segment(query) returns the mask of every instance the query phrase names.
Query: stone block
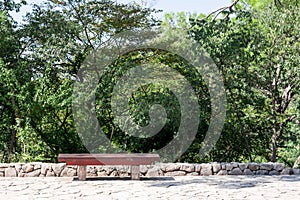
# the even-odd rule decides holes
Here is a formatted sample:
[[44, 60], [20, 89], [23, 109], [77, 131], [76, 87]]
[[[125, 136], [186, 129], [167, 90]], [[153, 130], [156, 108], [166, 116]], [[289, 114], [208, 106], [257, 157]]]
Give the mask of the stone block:
[[34, 170], [34, 166], [32, 164], [28, 163], [22, 166], [22, 168], [23, 172], [26, 173], [32, 172]]
[[39, 177], [39, 176], [41, 173], [41, 169], [36, 169], [38, 170], [35, 170], [26, 174], [25, 173], [25, 177]]
[[107, 171], [97, 171], [97, 176], [100, 177], [104, 176], [108, 176], [109, 175], [105, 172]]
[[195, 169], [195, 173], [196, 172], [200, 173], [201, 169], [201, 164], [196, 164], [194, 165]]
[[235, 167], [230, 163], [228, 163], [224, 166], [226, 166], [226, 170], [229, 171], [230, 171]]
[[147, 170], [146, 176], [154, 177], [162, 175], [162, 171], [161, 170], [158, 166], [154, 166], [153, 168], [148, 169], [148, 172]]
[[267, 170], [257, 170], [256, 173], [256, 175], [268, 175], [269, 174]]
[[16, 165], [15, 163], [15, 168], [17, 172], [17, 173], [21, 171], [22, 168], [22, 164], [17, 163]]
[[50, 164], [46, 163], [43, 163], [41, 166], [41, 174], [42, 174], [46, 175], [47, 171], [51, 168]]
[[148, 167], [145, 165], [141, 165], [140, 168], [140, 174], [141, 172], [144, 176], [147, 172], [148, 170]]
[[252, 172], [260, 169], [260, 166], [256, 163], [249, 163], [249, 168]]
[[55, 164], [51, 166], [53, 171], [54, 171], [54, 172], [56, 176], [60, 176], [60, 174], [65, 167], [66, 167], [66, 163], [57, 163], [59, 164]]
[[274, 165], [274, 169], [279, 172], [281, 172], [285, 167], [286, 166], [282, 163], [275, 163]]
[[5, 169], [5, 177], [16, 177], [17, 175], [16, 169], [12, 167], [9, 167]]
[[186, 176], [199, 176], [199, 172], [193, 172], [191, 173], [187, 173]]
[[234, 168], [230, 171], [227, 173], [230, 175], [242, 175], [243, 173], [239, 167], [235, 167], [237, 168]]
[[221, 169], [221, 164], [219, 163], [212, 163], [212, 169], [214, 174], [218, 173]]
[[249, 169], [244, 169], [243, 174], [246, 175], [254, 175], [254, 173]]
[[227, 170], [222, 169], [216, 174], [219, 175], [228, 175], [228, 174]]
[[293, 170], [293, 174], [296, 175], [300, 175], [300, 169], [296, 168], [291, 169]]
[[292, 175], [293, 174], [293, 170], [290, 168], [284, 168], [280, 174], [283, 175]]
[[164, 172], [168, 172], [180, 170], [181, 165], [176, 163], [174, 163], [167, 165], [163, 170]]
[[195, 172], [195, 166], [192, 164], [182, 164], [180, 168], [181, 171], [184, 171], [189, 173], [194, 172]]
[[72, 177], [77, 175], [77, 170], [73, 168], [67, 168], [67, 172], [66, 176], [68, 177]]
[[267, 163], [263, 163], [260, 165], [260, 169], [262, 170], [266, 170], [271, 171], [274, 167], [274, 163], [269, 162]]
[[201, 164], [201, 170], [200, 175], [207, 176], [212, 175], [213, 174], [212, 169], [212, 165], [210, 164]]
[[247, 167], [248, 169], [248, 164], [246, 163], [240, 163], [239, 166], [239, 167], [243, 172]]
[[48, 170], [46, 174], [46, 177], [55, 177], [55, 175], [54, 171], [52, 171]]
[[271, 170], [273, 171], [269, 171], [269, 175], [280, 175], [280, 172], [279, 172], [275, 170]]
[[171, 172], [167, 172], [166, 171], [165, 176], [172, 176], [170, 177], [177, 176], [185, 176], [186, 174], [186, 172], [184, 171], [173, 171]]

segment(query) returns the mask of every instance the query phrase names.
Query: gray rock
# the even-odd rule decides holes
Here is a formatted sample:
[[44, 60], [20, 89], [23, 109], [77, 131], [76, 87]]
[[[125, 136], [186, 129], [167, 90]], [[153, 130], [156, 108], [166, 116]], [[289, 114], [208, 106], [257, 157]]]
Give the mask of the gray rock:
[[156, 176], [160, 176], [162, 173], [159, 167], [158, 166], [154, 166], [153, 168], [148, 169], [148, 172], [147, 170], [146, 176], [155, 177]]
[[17, 172], [20, 172], [22, 168], [22, 164], [17, 163], [16, 165], [15, 163], [15, 168]]
[[222, 170], [226, 170], [226, 163], [221, 163], [221, 168]]
[[0, 168], [0, 172], [4, 172], [6, 168], [2, 168], [4, 167]]
[[277, 170], [273, 170], [269, 172], [269, 175], [280, 175], [280, 172], [276, 171]]
[[201, 169], [201, 164], [196, 164], [194, 165], [195, 169], [195, 173], [196, 172], [200, 173]]
[[230, 163], [228, 163], [224, 166], [226, 166], [226, 170], [229, 171], [230, 171], [235, 167]]
[[195, 172], [195, 166], [192, 164], [181, 164], [180, 170], [182, 171], [189, 172], [187, 173]]
[[144, 176], [147, 172], [148, 170], [148, 167], [145, 165], [141, 165], [140, 168], [140, 174], [141, 172]]
[[16, 169], [12, 167], [9, 167], [5, 169], [5, 177], [16, 177], [17, 175]]
[[212, 165], [210, 164], [201, 164], [201, 170], [200, 175], [207, 176], [212, 175], [213, 174], [212, 169]]
[[246, 175], [254, 175], [254, 173], [249, 169], [244, 169], [243, 174]]
[[77, 175], [77, 170], [73, 168], [67, 168], [67, 172], [66, 176], [68, 177], [72, 177]]
[[52, 168], [54, 172], [56, 175], [56, 176], [60, 176], [60, 174], [65, 167], [66, 167], [66, 163], [57, 163], [59, 164], [52, 165]]
[[228, 172], [229, 175], [242, 175], [243, 173], [240, 168], [237, 167]]
[[26, 174], [25, 173], [25, 177], [39, 177], [39, 176], [41, 173], [41, 169], [37, 169], [37, 170], [32, 171], [34, 172], [30, 172]]
[[166, 172], [165, 175], [166, 176], [185, 176], [186, 174], [186, 172], [182, 171], [174, 171], [170, 172]]
[[212, 163], [212, 169], [214, 174], [218, 173], [221, 169], [221, 164], [219, 163]]
[[221, 169], [223, 170], [221, 170], [216, 174], [219, 175], [228, 175], [228, 174], [227, 170]]
[[268, 175], [268, 171], [266, 170], [257, 170], [256, 173], [256, 175]]
[[0, 172], [0, 177], [4, 177], [4, 172]]
[[34, 170], [34, 166], [32, 164], [28, 163], [29, 164], [26, 164], [22, 166], [22, 171], [23, 169], [24, 173], [28, 173], [33, 171]]
[[18, 177], [25, 177], [26, 174], [25, 173], [21, 171], [21, 172], [18, 173]]
[[181, 165], [176, 163], [172, 164], [170, 164], [165, 167], [163, 171], [168, 172], [180, 170]]
[[46, 174], [46, 177], [55, 177], [55, 173], [52, 171], [48, 170]]
[[290, 168], [284, 168], [280, 174], [283, 175], [292, 175], [293, 174], [293, 170]]
[[109, 176], [111, 176], [115, 177], [119, 176], [119, 175], [118, 171], [115, 171], [111, 172]]
[[51, 168], [50, 164], [46, 163], [43, 163], [41, 166], [41, 174], [42, 174], [46, 175], [47, 171]]
[[41, 163], [35, 163], [34, 166], [34, 170], [39, 169], [41, 169]]
[[199, 176], [199, 172], [193, 172], [191, 173], [187, 173], [186, 176]]
[[291, 169], [293, 170], [293, 174], [296, 175], [300, 175], [300, 169], [296, 168]]
[[249, 168], [251, 171], [255, 171], [259, 169], [261, 167], [256, 163], [249, 163]]
[[104, 171], [97, 171], [97, 176], [100, 177], [104, 176], [108, 176], [108, 174]]
[[240, 163], [239, 166], [239, 167], [243, 172], [247, 167], [248, 169], [248, 164], [246, 163]]
[[280, 172], [284, 169], [285, 165], [282, 163], [275, 163], [274, 165], [274, 169], [279, 172]]
[[266, 170], [270, 171], [274, 168], [274, 164], [270, 162], [266, 163], [262, 163], [260, 166], [261, 171], [262, 170]]

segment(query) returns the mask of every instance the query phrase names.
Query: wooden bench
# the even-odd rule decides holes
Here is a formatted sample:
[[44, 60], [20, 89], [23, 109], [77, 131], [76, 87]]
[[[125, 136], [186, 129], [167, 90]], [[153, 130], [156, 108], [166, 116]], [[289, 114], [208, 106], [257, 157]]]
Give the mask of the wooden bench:
[[158, 154], [156, 154], [132, 153], [134, 154], [58, 154], [58, 162], [64, 162], [68, 165], [79, 165], [78, 176], [79, 180], [82, 181], [86, 180], [86, 166], [89, 165], [127, 165], [131, 166], [131, 180], [140, 180], [139, 173], [139, 165], [149, 165], [156, 161], [160, 161], [160, 158]]

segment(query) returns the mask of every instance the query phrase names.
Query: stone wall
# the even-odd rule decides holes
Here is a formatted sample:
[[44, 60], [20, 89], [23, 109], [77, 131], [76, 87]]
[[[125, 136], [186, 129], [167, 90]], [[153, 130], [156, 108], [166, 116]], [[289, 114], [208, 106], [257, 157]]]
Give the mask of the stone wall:
[[[140, 172], [141, 176], [197, 176], [220, 175], [300, 175], [299, 169], [285, 167], [285, 165], [281, 163], [233, 163], [209, 163], [199, 164], [177, 163], [157, 163], [154, 165], [140, 166]], [[0, 177], [63, 177], [65, 176], [70, 177], [77, 176], [78, 166], [66, 166], [65, 163], [11, 163], [9, 164], [0, 164]], [[130, 176], [130, 166], [87, 166], [87, 176]]]

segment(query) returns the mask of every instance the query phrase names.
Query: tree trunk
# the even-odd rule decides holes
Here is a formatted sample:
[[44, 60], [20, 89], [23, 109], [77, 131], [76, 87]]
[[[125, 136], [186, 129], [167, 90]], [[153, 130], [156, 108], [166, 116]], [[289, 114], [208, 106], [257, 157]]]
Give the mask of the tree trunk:
[[272, 138], [272, 157], [271, 162], [276, 162], [277, 152], [276, 141], [277, 135], [276, 134], [276, 130], [274, 127], [273, 133], [274, 131]]

